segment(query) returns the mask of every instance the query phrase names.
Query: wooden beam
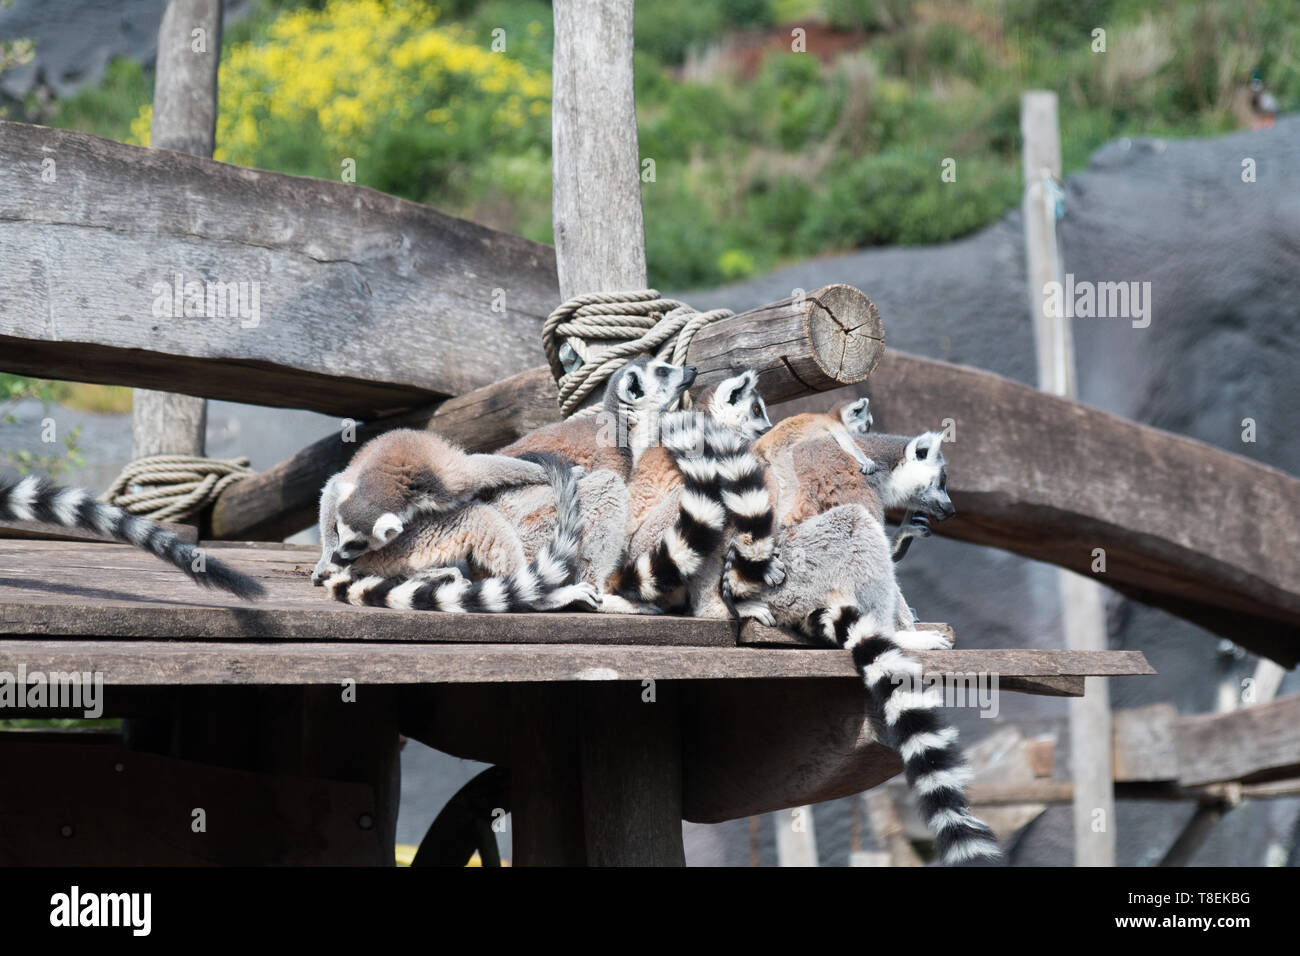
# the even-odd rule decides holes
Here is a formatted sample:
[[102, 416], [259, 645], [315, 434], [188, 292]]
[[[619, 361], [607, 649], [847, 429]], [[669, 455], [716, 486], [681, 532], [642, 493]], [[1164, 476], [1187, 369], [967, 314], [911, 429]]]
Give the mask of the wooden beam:
[[[0, 241], [0, 299], [11, 305], [0, 312], [0, 370], [54, 378], [128, 385], [228, 400], [309, 409], [356, 418], [376, 417], [486, 385], [541, 362], [540, 324], [559, 301], [552, 249], [355, 185], [236, 167], [163, 149], [142, 149], [75, 132], [3, 122], [0, 131]], [[178, 273], [183, 282], [244, 283], [246, 315], [176, 318], [156, 303], [171, 296]], [[42, 179], [50, 167], [58, 179]]]
[[1300, 721], [1300, 694], [1291, 696], [1225, 713], [1182, 716], [1174, 724], [1179, 784], [1190, 787], [1224, 781], [1256, 782], [1276, 777], [1300, 776], [1300, 734], [1295, 733]]
[[[1048, 285], [1063, 281], [1063, 268], [1056, 236], [1056, 191], [1062, 168], [1056, 93], [1047, 91], [1031, 91], [1022, 95], [1021, 117], [1025, 190], [1022, 209], [1024, 223], [1031, 320], [1036, 348], [1039, 387], [1045, 392], [1072, 399], [1078, 398], [1072, 327], [1064, 315], [1053, 315], [1043, 306]], [[1095, 679], [1090, 694], [1069, 701], [1071, 773], [1076, 789], [1074, 804], [1075, 866], [1114, 866], [1116, 850], [1109, 689], [1105, 679]], [[1057, 574], [1065, 647], [1077, 650], [1103, 650], [1109, 645], [1102, 593], [1097, 581], [1062, 568]]]
[[[163, 15], [159, 31], [151, 137], [153, 147], [173, 150], [209, 159], [214, 151], [218, 95], [217, 82], [222, 33], [222, 5], [220, 0], [169, 0]], [[133, 394], [132, 421], [132, 458], [160, 455], [205, 456], [207, 400], [187, 395], [136, 388]]]
[[[357, 442], [345, 443], [340, 435], [323, 438], [272, 468], [230, 486], [212, 509], [212, 535], [220, 539], [282, 538], [315, 523], [318, 494], [329, 476], [342, 469], [364, 439], [395, 427], [429, 428], [478, 452], [504, 446], [526, 432], [559, 419], [556, 387], [548, 368], [542, 366], [444, 402], [440, 406], [370, 424], [357, 435]], [[865, 380], [884, 352], [884, 334], [878, 311], [864, 294], [846, 285], [830, 285], [798, 299], [785, 299], [713, 324], [696, 335], [686, 360], [700, 369], [700, 388], [721, 380], [737, 365], [758, 370], [762, 392], [772, 403]]]
[[[1300, 663], [1300, 509], [1300, 478], [1191, 439], [1137, 424], [1088, 406], [1053, 396], [987, 372], [889, 350], [861, 393], [870, 395], [877, 430], [907, 434], [940, 427], [951, 418], [957, 441], [944, 445], [956, 518], [933, 525], [937, 534], [1003, 549], [1091, 576], [1095, 548], [1104, 549], [1105, 571], [1094, 576], [1122, 594], [1190, 620], [1288, 668]], [[794, 403], [780, 412], [826, 408], [847, 393]]]

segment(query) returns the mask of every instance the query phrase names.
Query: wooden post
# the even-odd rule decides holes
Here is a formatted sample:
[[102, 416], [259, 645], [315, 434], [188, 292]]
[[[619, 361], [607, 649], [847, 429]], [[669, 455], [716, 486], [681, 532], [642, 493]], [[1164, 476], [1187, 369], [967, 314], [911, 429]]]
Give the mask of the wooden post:
[[782, 867], [815, 867], [819, 865], [816, 839], [811, 806], [802, 806], [787, 810], [776, 811], [771, 815], [775, 832], [778, 865]]
[[[575, 809], [581, 812], [586, 861], [594, 865], [683, 865], [681, 747], [678, 703], [671, 686], [622, 682], [577, 686], [579, 726], [560, 719], [549, 728], [533, 725], [527, 733], [546, 737], [517, 748], [513, 795], [516, 845], [525, 848], [524, 862], [572, 862], [580, 853], [571, 844]], [[633, 1], [627, 0], [555, 0], [553, 130], [554, 228], [560, 295], [565, 299], [584, 292], [633, 290], [647, 285], [633, 82]], [[580, 773], [580, 794], [573, 794], [572, 783], [545, 779], [543, 763], [548, 752], [570, 754], [576, 726], [579, 745], [574, 766]], [[546, 694], [552, 708], [566, 708], [573, 688], [556, 687]], [[540, 826], [555, 829], [548, 835], [537, 832]], [[653, 694], [653, 703], [642, 699], [645, 690]], [[555, 807], [556, 796], [568, 803]]]
[[[1022, 125], [1025, 190], [1023, 205], [1030, 304], [1037, 354], [1039, 385], [1043, 391], [1070, 398], [1077, 397], [1072, 331], [1067, 318], [1045, 314], [1045, 285], [1063, 281], [1060, 251], [1056, 239], [1056, 200], [1048, 185], [1060, 178], [1062, 172], [1056, 94], [1033, 90], [1022, 95]], [[1115, 856], [1115, 821], [1111, 746], [1112, 732], [1107, 679], [1089, 678], [1087, 695], [1070, 700], [1070, 745], [1074, 795], [1074, 830], [1075, 866], [1114, 866]], [[1106, 650], [1107, 633], [1101, 588], [1097, 582], [1066, 569], [1057, 572], [1066, 647], [1073, 650]]]
[[[222, 30], [222, 0], [170, 0], [163, 15], [159, 33], [151, 146], [211, 158], [214, 149], [217, 108], [217, 82]], [[207, 411], [205, 399], [138, 388], [133, 393], [132, 455], [136, 458], [164, 454], [204, 456]]]

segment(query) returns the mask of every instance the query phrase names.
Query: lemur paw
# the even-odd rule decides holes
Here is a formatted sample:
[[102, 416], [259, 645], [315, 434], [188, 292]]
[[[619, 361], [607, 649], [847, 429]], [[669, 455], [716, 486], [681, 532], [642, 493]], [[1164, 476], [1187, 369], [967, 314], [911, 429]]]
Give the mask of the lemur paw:
[[580, 480], [585, 477], [588, 473], [585, 467], [581, 465], [573, 465], [571, 469], [571, 476], [575, 481]]
[[902, 649], [914, 651], [945, 650], [951, 649], [953, 645], [952, 639], [942, 632], [931, 630], [901, 630], [896, 632], [893, 637], [893, 642]]
[[880, 467], [873, 459], [868, 459], [860, 463], [860, 470], [863, 475], [869, 476], [879, 471]]
[[661, 609], [651, 604], [642, 604], [630, 601], [617, 594], [606, 593], [601, 595], [600, 613], [658, 615], [663, 613]]
[[768, 588], [775, 588], [785, 581], [786, 577], [786, 572], [784, 564], [778, 552], [774, 551], [768, 562], [764, 575], [764, 582]]
[[599, 591], [592, 585], [585, 583], [580, 583], [560, 588], [545, 596], [534, 606], [536, 610], [558, 610], [568, 608], [579, 610], [597, 611], [601, 609], [602, 601]]
[[311, 581], [314, 586], [323, 586], [328, 579], [341, 572], [343, 568], [330, 562], [326, 558], [318, 562], [313, 571], [311, 577]]
[[744, 602], [736, 605], [737, 616], [743, 619], [753, 620], [762, 625], [769, 627], [776, 627], [776, 619], [768, 606], [760, 602]]
[[929, 520], [927, 516], [922, 514], [916, 514], [909, 519], [908, 526], [912, 529], [912, 533], [917, 536], [926, 537], [932, 536], [932, 531], [929, 525]]

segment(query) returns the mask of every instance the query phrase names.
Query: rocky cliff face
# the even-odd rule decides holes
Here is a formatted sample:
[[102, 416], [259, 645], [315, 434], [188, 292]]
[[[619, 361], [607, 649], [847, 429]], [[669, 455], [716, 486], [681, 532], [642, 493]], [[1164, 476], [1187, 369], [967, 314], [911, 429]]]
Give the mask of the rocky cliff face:
[[[1066, 211], [1058, 229], [1065, 270], [1079, 282], [1150, 282], [1151, 324], [1141, 329], [1125, 318], [1074, 318], [1081, 401], [1134, 420], [1182, 434], [1296, 474], [1300, 469], [1300, 181], [1300, 118], [1283, 118], [1274, 129], [1195, 141], [1125, 140], [1109, 144], [1065, 184]], [[799, 264], [753, 281], [714, 291], [680, 296], [702, 310], [723, 305], [740, 310], [833, 282], [847, 282], [867, 292], [882, 310], [890, 347], [986, 369], [1032, 385], [1035, 369], [1019, 212], [969, 238], [939, 247], [873, 249]], [[1008, 554], [933, 538], [916, 546], [901, 569], [905, 591], [924, 619], [950, 621], [964, 647], [1060, 646], [1059, 610], [1053, 569]], [[1235, 686], [1254, 671], [1255, 658], [1233, 652], [1208, 633], [1159, 611], [1109, 595], [1110, 646], [1144, 650], [1160, 676], [1111, 680], [1111, 700], [1116, 709], [1169, 700], [1185, 712], [1215, 710], [1221, 682]], [[1216, 829], [1195, 863], [1258, 865], [1293, 851], [1298, 800], [1244, 805]], [[1158, 862], [1191, 811], [1190, 805], [1123, 802], [1118, 807], [1119, 862], [1131, 865]], [[1064, 701], [1007, 694], [997, 721], [958, 715], [964, 738], [973, 742], [1009, 720], [1028, 732], [1058, 733], [1058, 767], [1068, 762]], [[1013, 855], [1014, 862], [1056, 865], [1071, 859], [1069, 808], [1056, 806], [1028, 827]], [[818, 810], [819, 843], [827, 849], [846, 846], [847, 810], [830, 804]], [[1267, 534], [1268, 515], [1240, 514], [1222, 520], [1257, 522]], [[1241, 441], [1245, 418], [1255, 420], [1256, 442]], [[951, 472], [960, 471], [960, 445], [949, 454]], [[1290, 674], [1281, 693], [1300, 689]], [[1255, 182], [1243, 182], [1243, 171], [1253, 167]], [[809, 404], [826, 408], [828, 396]]]
[[[116, 56], [125, 56], [150, 65], [156, 57], [158, 29], [165, 4], [160, 0], [116, 0], [110, 4], [99, 0], [15, 0], [12, 6], [0, 8], [0, 39], [28, 38], [35, 42], [35, 55], [33, 61], [0, 74], [0, 95], [17, 100], [43, 88], [59, 97], [70, 96], [86, 85], [98, 84], [109, 61]], [[249, 0], [223, 0], [226, 24], [250, 10]]]

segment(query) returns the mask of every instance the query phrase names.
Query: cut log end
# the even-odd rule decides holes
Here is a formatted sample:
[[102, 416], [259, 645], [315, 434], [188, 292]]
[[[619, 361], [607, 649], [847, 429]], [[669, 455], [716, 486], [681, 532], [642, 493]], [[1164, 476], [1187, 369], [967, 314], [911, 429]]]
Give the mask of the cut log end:
[[836, 284], [818, 290], [807, 298], [804, 317], [811, 355], [822, 374], [832, 383], [852, 384], [864, 381], [874, 369], [884, 351], [885, 339], [883, 324], [879, 311], [872, 301], [858, 289], [844, 284]]

